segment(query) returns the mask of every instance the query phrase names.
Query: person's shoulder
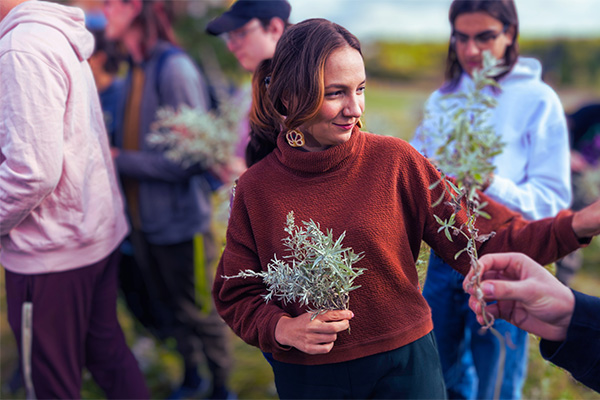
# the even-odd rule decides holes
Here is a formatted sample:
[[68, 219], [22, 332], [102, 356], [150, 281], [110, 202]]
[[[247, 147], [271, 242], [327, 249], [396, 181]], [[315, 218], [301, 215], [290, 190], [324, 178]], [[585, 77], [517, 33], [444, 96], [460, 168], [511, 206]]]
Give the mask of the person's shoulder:
[[408, 153], [409, 155], [414, 152], [418, 153], [408, 142], [401, 138], [389, 135], [385, 135], [366, 132], [363, 132], [365, 139], [365, 147], [367, 151], [373, 151], [382, 154], [403, 154]]
[[420, 169], [426, 160], [412, 145], [403, 139], [392, 136], [387, 136], [369, 133], [365, 133], [365, 145], [361, 157], [363, 163], [377, 165], [373, 168], [380, 168], [384, 165], [396, 170], [407, 171], [412, 168]]
[[510, 73], [505, 78], [500, 81], [500, 85], [507, 88], [507, 90], [512, 90], [513, 87], [527, 92], [528, 96], [537, 96], [541, 98], [549, 97], [554, 98], [558, 98], [558, 96], [552, 87], [542, 80], [542, 65], [538, 59], [527, 57], [520, 57]]
[[[25, 22], [20, 24], [15, 27], [3, 37], [4, 47], [8, 50], [20, 51], [35, 54], [43, 54], [55, 52], [60, 45], [68, 46], [68, 40], [58, 31], [54, 28], [46, 25], [34, 22]], [[51, 42], [55, 46], [48, 46]]]
[[197, 65], [185, 51], [178, 51], [170, 54], [163, 59], [158, 59], [156, 66], [156, 73], [162, 83], [167, 83], [172, 87], [179, 86], [183, 87], [200, 88], [206, 86], [206, 81], [203, 77]]
[[275, 171], [277, 167], [276, 158], [273, 152], [271, 152], [265, 157], [254, 164], [245, 170], [238, 180], [238, 187], [251, 186], [256, 186], [256, 184], [266, 179], [268, 180], [274, 174], [278, 174]]
[[365, 150], [362, 156], [362, 166], [370, 170], [375, 171], [378, 177], [386, 176], [390, 180], [397, 180], [403, 182], [402, 185], [408, 186], [416, 190], [420, 190], [429, 186], [430, 178], [436, 174], [435, 169], [431, 163], [409, 143], [403, 139], [395, 137], [372, 134], [365, 134], [366, 141]]
[[[524, 113], [529, 113], [533, 115], [550, 115], [559, 119], [564, 118], [564, 111], [560, 98], [556, 92], [552, 87], [542, 80], [541, 73], [541, 64], [538, 60], [531, 58], [525, 58], [521, 57], [511, 72], [506, 77], [499, 82], [501, 87], [501, 101], [505, 106], [516, 107]], [[549, 114], [546, 110], [550, 110]]]
[[42, 68], [52, 72], [66, 80], [65, 73], [72, 68], [76, 59], [68, 40], [62, 34], [52, 27], [48, 27], [38, 23], [22, 23], [15, 27], [2, 38], [3, 43], [0, 49], [0, 56], [14, 58], [15, 73], [28, 74], [28, 70], [37, 69]]
[[153, 57], [156, 63], [158, 64], [162, 63], [163, 71], [166, 73], [174, 71], [177, 74], [193, 72], [197, 72], [198, 68], [196, 63], [186, 50], [172, 45], [168, 45], [160, 47]]

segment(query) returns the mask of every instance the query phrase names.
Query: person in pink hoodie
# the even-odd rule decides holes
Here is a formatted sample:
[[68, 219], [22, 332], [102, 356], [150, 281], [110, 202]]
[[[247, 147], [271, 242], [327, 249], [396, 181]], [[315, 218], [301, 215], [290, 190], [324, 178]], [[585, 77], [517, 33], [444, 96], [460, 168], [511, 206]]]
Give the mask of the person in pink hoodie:
[[0, 263], [4, 267], [9, 322], [17, 341], [28, 398], [80, 398], [82, 370], [85, 366], [109, 398], [149, 398], [149, 393], [138, 365], [127, 345], [116, 316], [118, 247], [128, 230], [93, 77], [87, 61], [94, 48], [93, 35], [86, 30], [83, 10], [37, 0], [2, 0], [0, 8], [0, 159]]

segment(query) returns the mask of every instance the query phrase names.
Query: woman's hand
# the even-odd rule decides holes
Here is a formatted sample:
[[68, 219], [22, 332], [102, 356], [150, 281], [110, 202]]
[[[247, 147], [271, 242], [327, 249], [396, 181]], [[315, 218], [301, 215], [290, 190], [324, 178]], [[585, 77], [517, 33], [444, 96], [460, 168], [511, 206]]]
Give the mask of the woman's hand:
[[355, 316], [350, 310], [333, 310], [319, 315], [311, 321], [312, 314], [308, 313], [303, 314], [294, 318], [288, 317], [282, 317], [277, 324], [275, 332], [275, 337], [278, 343], [284, 346], [292, 346], [305, 353], [310, 354], [324, 354], [329, 352], [333, 347], [334, 343], [337, 338], [337, 333], [348, 329], [349, 325], [349, 320]]
[[572, 227], [575, 233], [578, 238], [588, 238], [600, 234], [600, 200], [595, 201], [595, 202], [579, 211], [574, 214], [572, 222]]

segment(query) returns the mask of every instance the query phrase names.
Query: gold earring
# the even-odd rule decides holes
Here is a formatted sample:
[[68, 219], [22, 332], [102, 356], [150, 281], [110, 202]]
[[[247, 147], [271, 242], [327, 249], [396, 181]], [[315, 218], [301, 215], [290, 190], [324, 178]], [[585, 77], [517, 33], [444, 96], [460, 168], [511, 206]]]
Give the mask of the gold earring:
[[291, 147], [301, 147], [305, 145], [305, 142], [303, 133], [298, 130], [289, 130], [286, 134], [286, 139], [288, 143]]
[[363, 127], [363, 123], [361, 119], [359, 118], [356, 124], [356, 125], [359, 129]]

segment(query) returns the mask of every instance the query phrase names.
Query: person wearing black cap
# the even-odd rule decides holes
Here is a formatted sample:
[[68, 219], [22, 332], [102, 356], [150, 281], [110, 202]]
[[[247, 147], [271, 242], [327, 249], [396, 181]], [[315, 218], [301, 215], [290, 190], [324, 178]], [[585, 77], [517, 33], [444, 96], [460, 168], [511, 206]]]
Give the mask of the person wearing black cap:
[[[223, 37], [229, 50], [233, 53], [243, 68], [253, 74], [260, 62], [273, 57], [277, 43], [285, 30], [290, 25], [288, 21], [291, 10], [291, 5], [285, 0], [237, 0], [230, 9], [208, 23], [205, 31], [212, 35]], [[239, 131], [240, 140], [235, 153], [243, 166], [250, 127], [247, 116], [240, 122]], [[248, 86], [240, 89], [236, 96], [242, 99], [251, 97], [251, 90]]]
[[223, 37], [227, 44], [228, 49], [234, 54], [243, 68], [252, 73], [260, 62], [273, 56], [277, 42], [289, 24], [288, 20], [291, 10], [290, 4], [285, 0], [237, 0], [229, 10], [207, 24], [206, 30], [209, 34]]

